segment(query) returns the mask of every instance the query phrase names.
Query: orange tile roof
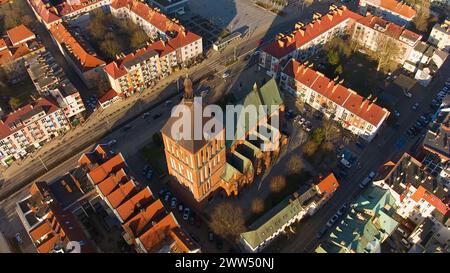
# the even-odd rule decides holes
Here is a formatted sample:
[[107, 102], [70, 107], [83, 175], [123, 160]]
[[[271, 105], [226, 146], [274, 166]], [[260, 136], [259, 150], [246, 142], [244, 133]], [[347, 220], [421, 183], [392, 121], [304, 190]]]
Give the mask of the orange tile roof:
[[411, 20], [416, 14], [416, 10], [410, 6], [402, 2], [399, 2], [395, 0], [366, 0], [366, 3], [370, 4], [374, 6], [382, 7], [382, 8], [393, 12]]
[[89, 174], [88, 174], [94, 183], [96, 185], [101, 182], [106, 178], [115, 170], [118, 170], [126, 167], [126, 164], [124, 160], [122, 155], [119, 153], [105, 162], [99, 166], [90, 171]]
[[32, 39], [35, 39], [35, 35], [24, 25], [22, 24], [11, 29], [7, 30], [7, 34], [12, 44], [15, 45], [19, 44]]
[[143, 233], [146, 226], [159, 214], [165, 210], [165, 209], [160, 199], [158, 199], [150, 205], [143, 209], [136, 215], [123, 224], [124, 229], [131, 235], [135, 238], [139, 237]]
[[56, 243], [60, 242], [61, 241], [61, 237], [59, 235], [52, 233], [52, 234], [37, 246], [37, 251], [40, 253], [48, 253], [54, 249]]
[[150, 251], [168, 236], [170, 231], [175, 228], [179, 227], [178, 223], [173, 215], [173, 213], [169, 213], [162, 219], [141, 235], [139, 239], [147, 251]]
[[126, 182], [127, 178], [127, 174], [125, 173], [124, 169], [120, 169], [120, 170], [114, 173], [113, 173], [104, 180], [98, 184], [97, 185], [97, 186], [99, 190], [103, 195], [103, 196], [107, 196], [116, 189], [120, 182]]
[[124, 184], [119, 184], [117, 188], [112, 192], [108, 195], [107, 194], [106, 198], [111, 206], [115, 209], [116, 208], [123, 203], [126, 199], [130, 197], [135, 190], [136, 186], [133, 180], [130, 180]]
[[[118, 93], [113, 89], [111, 89], [107, 91], [103, 96], [99, 98], [99, 102], [102, 104], [111, 100], [117, 97], [122, 97], [125, 95], [122, 93]], [[111, 64], [115, 64], [115, 62], [113, 63], [108, 64], [108, 67]], [[104, 68], [107, 69], [107, 67]], [[110, 69], [109, 67], [108, 70]]]
[[41, 238], [45, 235], [50, 233], [53, 231], [51, 225], [51, 224], [47, 219], [42, 222], [36, 227], [29, 231], [30, 237], [31, 237], [33, 241], [39, 240]]
[[386, 109], [382, 108], [376, 104], [365, 99], [352, 90], [345, 87], [337, 83], [331, 81], [321, 73], [317, 72], [311, 68], [307, 67], [296, 60], [292, 59], [283, 69], [283, 73], [293, 78], [297, 81], [312, 89], [346, 109], [372, 125], [376, 126], [390, 113]]
[[406, 38], [410, 40], [415, 43], [419, 41], [422, 37], [422, 36], [409, 30], [402, 27], [386, 20], [380, 17], [374, 16], [370, 14], [366, 14], [368, 15], [358, 20], [358, 23], [369, 27], [376, 30], [376, 26], [380, 26], [386, 29], [382, 32], [385, 34], [396, 40], [400, 40], [400, 38]]
[[63, 23], [59, 23], [51, 26], [49, 30], [58, 43], [70, 49], [71, 53], [76, 59], [81, 70], [84, 71], [88, 71], [97, 67], [105, 64], [106, 63], [95, 55], [97, 54], [87, 52], [83, 47], [70, 32]]
[[152, 193], [148, 187], [146, 187], [116, 208], [116, 210], [122, 221], [125, 221], [134, 213], [139, 211], [139, 208], [143, 208], [150, 204], [154, 199]]
[[20, 130], [25, 126], [21, 123], [12, 130], [8, 125], [14, 122], [18, 122], [22, 116], [29, 112], [38, 107], [42, 107], [43, 111], [48, 115], [58, 110], [58, 106], [54, 102], [47, 98], [42, 97], [31, 103], [26, 105], [7, 115], [0, 119], [0, 140]]
[[434, 207], [441, 213], [445, 216], [450, 213], [450, 207], [443, 202], [437, 197], [431, 193], [427, 191], [424, 187], [420, 186], [419, 186], [417, 190], [411, 196], [411, 197], [415, 202], [419, 202], [422, 198]]
[[2, 50], [6, 48], [7, 46], [6, 41], [2, 38], [0, 38], [0, 50]]
[[329, 175], [318, 183], [317, 186], [319, 193], [324, 195], [326, 197], [330, 196], [332, 194], [336, 191], [339, 186], [339, 183], [333, 173], [330, 173]]
[[324, 15], [319, 19], [312, 22], [296, 30], [292, 33], [293, 37], [290, 38], [288, 35], [269, 44], [262, 50], [279, 59], [306, 44], [315, 38], [344, 22], [348, 20], [359, 20], [362, 16], [349, 10], [344, 5], [334, 10], [332, 10], [328, 13]]
[[93, 151], [86, 153], [83, 154], [78, 161], [78, 164], [82, 166], [84, 165], [95, 164], [95, 163], [99, 164], [104, 162], [108, 155], [108, 151], [106, 148], [107, 146], [103, 144], [100, 144], [96, 145]]

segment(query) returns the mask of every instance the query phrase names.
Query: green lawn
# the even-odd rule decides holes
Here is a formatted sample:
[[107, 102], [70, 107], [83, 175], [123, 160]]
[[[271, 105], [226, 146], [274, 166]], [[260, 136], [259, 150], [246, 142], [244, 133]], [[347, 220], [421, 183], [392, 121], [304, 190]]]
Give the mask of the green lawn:
[[160, 177], [165, 175], [167, 173], [167, 169], [164, 151], [163, 147], [156, 145], [153, 142], [141, 149], [141, 153], [143, 158], [147, 161], [152, 168]]

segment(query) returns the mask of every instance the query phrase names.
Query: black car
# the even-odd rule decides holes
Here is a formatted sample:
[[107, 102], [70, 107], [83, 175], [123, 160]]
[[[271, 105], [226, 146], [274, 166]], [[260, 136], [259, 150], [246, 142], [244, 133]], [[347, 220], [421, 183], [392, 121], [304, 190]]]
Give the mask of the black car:
[[124, 132], [126, 132], [133, 128], [131, 125], [129, 125], [125, 126], [122, 130]]
[[323, 227], [322, 229], [317, 232], [316, 237], [317, 238], [319, 239], [322, 238], [327, 231], [327, 227]]
[[156, 113], [158, 114], [154, 114], [153, 117], [154, 120], [157, 119], [163, 115], [160, 113]]

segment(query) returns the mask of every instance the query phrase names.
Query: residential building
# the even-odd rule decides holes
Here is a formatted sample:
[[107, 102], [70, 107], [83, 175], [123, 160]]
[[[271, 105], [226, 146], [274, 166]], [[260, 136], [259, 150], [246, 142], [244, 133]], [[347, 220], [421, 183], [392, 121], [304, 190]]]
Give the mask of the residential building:
[[446, 226], [432, 218], [426, 218], [421, 222], [419, 223], [407, 238], [412, 245], [408, 252], [411, 253], [450, 253], [450, 229], [448, 225]]
[[127, 55], [122, 55], [119, 59], [108, 64], [104, 69], [111, 86], [118, 93], [123, 93], [127, 95], [137, 92], [154, 85], [161, 79], [169, 75], [175, 67], [186, 64], [203, 53], [202, 37], [188, 31], [175, 20], [170, 19], [156, 10], [141, 2], [129, 0], [114, 0], [111, 5], [111, 13], [118, 18], [128, 18], [141, 27], [150, 37], [156, 41], [134, 52]]
[[[270, 110], [266, 112], [256, 120], [246, 121], [240, 119], [246, 116], [242, 109], [236, 113], [238, 122], [235, 128], [227, 128], [223, 126], [207, 138], [203, 134], [198, 140], [194, 140], [194, 133], [196, 125], [203, 127], [207, 122], [211, 122], [216, 118], [203, 118], [201, 124], [195, 123], [191, 120], [192, 124], [188, 130], [190, 139], [181, 139], [177, 136], [172, 136], [172, 127], [177, 121], [177, 117], [170, 117], [161, 130], [164, 145], [167, 164], [169, 174], [174, 178], [174, 183], [188, 192], [195, 201], [195, 205], [205, 204], [215, 193], [223, 191], [228, 196], [233, 194], [237, 195], [240, 188], [253, 181], [254, 175], [258, 175], [272, 163], [278, 157], [282, 145], [287, 143], [286, 137], [281, 135], [277, 129], [268, 123], [268, 119], [278, 119], [284, 109], [283, 101], [275, 81], [273, 78], [260, 88], [255, 84], [245, 97], [236, 104], [245, 107], [249, 105], [257, 106], [267, 105]], [[202, 110], [203, 105], [193, 97], [192, 82], [187, 77], [184, 83], [185, 95], [179, 106], [190, 110], [192, 114], [198, 109]], [[234, 135], [225, 138], [226, 130], [235, 130], [228, 133]], [[266, 151], [263, 147], [267, 147]]]
[[402, 221], [402, 219], [396, 212], [396, 202], [389, 190], [374, 186], [365, 189], [357, 199], [350, 205], [349, 212], [340, 219], [330, 233], [320, 244], [315, 251], [317, 253], [379, 253], [385, 240], [394, 233]]
[[99, 105], [104, 109], [121, 100], [124, 98], [124, 93], [118, 93], [113, 89], [109, 89], [105, 94], [98, 99]]
[[286, 62], [292, 58], [303, 61], [320, 51], [326, 43], [335, 37], [342, 36], [350, 33], [350, 30], [355, 21], [360, 19], [362, 16], [349, 10], [345, 6], [337, 7], [331, 4], [329, 13], [322, 15], [315, 12], [312, 22], [307, 24], [299, 23], [295, 24], [295, 30], [291, 33], [287, 35], [281, 34], [277, 35], [276, 41], [270, 43], [262, 49], [260, 54], [259, 65], [267, 70], [267, 74], [273, 77], [277, 75], [282, 68], [281, 62]]
[[370, 141], [374, 138], [384, 122], [391, 112], [379, 106], [373, 101], [363, 98], [354, 91], [345, 87], [340, 83], [330, 80], [322, 74], [314, 70], [309, 66], [304, 65], [293, 59], [292, 58], [282, 70], [280, 78], [280, 86], [285, 90], [292, 94], [315, 109], [320, 111], [330, 118], [337, 121], [346, 129], [366, 140]]
[[450, 162], [450, 147], [449, 149], [450, 141], [450, 112], [443, 112], [439, 111], [428, 130], [422, 143], [423, 149], [427, 152], [437, 155], [440, 159], [441, 162]]
[[97, 87], [98, 82], [105, 76], [103, 69], [106, 63], [98, 57], [94, 51], [85, 40], [81, 34], [70, 28], [63, 23], [52, 24], [49, 30], [52, 37], [58, 46], [63, 55], [68, 62], [74, 69], [89, 89], [90, 88]]
[[360, 12], [364, 15], [368, 12], [376, 16], [379, 16], [389, 21], [401, 26], [405, 26], [409, 24], [416, 15], [416, 10], [403, 2], [399, 2], [395, 0], [359, 0], [359, 6]]
[[37, 40], [35, 34], [30, 31], [25, 25], [20, 25], [8, 30], [7, 31], [7, 35], [0, 39], [0, 66], [4, 69], [9, 80], [14, 82], [24, 78], [25, 60], [31, 56], [45, 50], [41, 43]]
[[4, 116], [0, 121], [0, 160], [3, 165], [7, 165], [12, 161], [23, 157], [35, 149], [40, 147], [46, 142], [57, 136], [70, 128], [69, 123], [62, 109], [57, 106], [55, 102], [48, 98], [40, 98], [35, 101], [20, 108], [15, 111]]
[[420, 40], [422, 36], [393, 23], [387, 21], [380, 17], [373, 16], [369, 12], [366, 16], [362, 16], [349, 10], [345, 6], [337, 7], [331, 4], [330, 11], [326, 15], [314, 14], [312, 22], [305, 25], [301, 23], [297, 23], [293, 32], [287, 35], [281, 34], [277, 35], [276, 40], [270, 43], [262, 49], [259, 61], [259, 65], [265, 69], [268, 75], [275, 77], [281, 70], [285, 62], [288, 62], [292, 58], [302, 61], [306, 60], [321, 50], [326, 43], [336, 37], [341, 37], [347, 35], [365, 49], [376, 50], [378, 45], [379, 40], [387, 40], [391, 41], [399, 46], [401, 51], [399, 55], [398, 61], [401, 65], [405, 61], [412, 49]]
[[378, 17], [368, 14], [367, 15], [356, 21], [354, 28], [353, 27], [352, 39], [357, 42], [359, 46], [372, 51], [376, 51], [381, 41], [388, 41], [396, 44], [400, 50], [397, 62], [402, 65], [413, 49], [419, 42], [421, 40], [422, 36], [404, 28], [391, 22], [389, 22], [380, 17]]
[[417, 224], [425, 218], [434, 218], [441, 222], [445, 223], [450, 214], [450, 198], [449, 189], [433, 173], [428, 164], [424, 164], [405, 152], [396, 163], [390, 161], [384, 164], [380, 170], [380, 179], [373, 183], [389, 189], [398, 207], [397, 213], [404, 218], [408, 218]]
[[156, 198], [148, 187], [143, 187], [129, 175], [129, 169], [122, 154], [112, 154], [108, 151], [102, 145], [98, 145], [93, 151], [82, 155], [79, 161], [80, 166], [86, 171], [88, 180], [95, 188], [98, 195], [109, 211], [113, 212], [117, 219], [121, 223], [123, 230], [123, 236], [126, 242], [133, 246], [138, 253], [192, 253], [201, 251], [197, 245], [181, 228], [174, 215], [166, 209], [160, 200]]
[[86, 14], [95, 9], [108, 7], [111, 3], [111, 0], [84, 0], [74, 1], [66, 0], [55, 2], [55, 3], [42, 0], [27, 0], [27, 2], [35, 14], [39, 21], [41, 21], [48, 29], [54, 24], [56, 24], [68, 19], [73, 20], [82, 19]]
[[404, 61], [403, 67], [408, 71], [414, 74], [414, 77], [421, 85], [426, 86], [430, 83], [434, 75], [440, 68], [448, 57], [448, 53], [438, 49], [436, 47], [426, 44], [425, 42], [419, 41], [409, 54], [408, 58]]
[[442, 24], [437, 23], [433, 28], [428, 39], [428, 42], [434, 45], [440, 49], [444, 50], [448, 52], [450, 51], [450, 19], [446, 19]]
[[240, 235], [240, 243], [247, 252], [259, 252], [267, 246], [275, 238], [282, 233], [294, 223], [298, 222], [307, 215], [313, 215], [335, 192], [339, 185], [337, 180], [333, 173], [331, 173], [317, 184], [309, 187], [306, 185], [296, 192], [279, 203], [263, 215], [257, 220], [249, 226], [248, 230]]
[[47, 51], [43, 51], [29, 58], [28, 59], [25, 64], [29, 75], [37, 90], [41, 96], [47, 96], [52, 98], [62, 110], [72, 125], [75, 125], [84, 119], [82, 114], [86, 109], [80, 95], [78, 90], [74, 86], [67, 78], [63, 70], [55, 61], [52, 55]]
[[[30, 190], [30, 195], [17, 202], [16, 207], [16, 211], [25, 229], [29, 235], [31, 240], [39, 253], [68, 253], [72, 252], [89, 253], [96, 252], [93, 245], [84, 233], [81, 227], [72, 213], [63, 209], [54, 196], [52, 191], [47, 183], [42, 181], [33, 183]], [[76, 186], [72, 184], [74, 190]], [[77, 245], [80, 247], [78, 250]]]
[[175, 14], [182, 15], [185, 13], [185, 9], [188, 5], [189, 0], [148, 0], [148, 3], [152, 5], [154, 7], [159, 9], [165, 14]]

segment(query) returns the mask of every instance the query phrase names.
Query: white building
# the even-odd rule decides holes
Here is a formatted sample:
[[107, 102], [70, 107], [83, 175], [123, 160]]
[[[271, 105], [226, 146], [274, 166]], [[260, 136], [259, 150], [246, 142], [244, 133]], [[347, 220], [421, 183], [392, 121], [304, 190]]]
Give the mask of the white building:
[[328, 117], [340, 123], [346, 129], [366, 140], [371, 141], [375, 136], [382, 125], [389, 115], [389, 111], [379, 106], [374, 102], [367, 100], [360, 96], [354, 91], [345, 87], [344, 86], [329, 79], [322, 74], [292, 59], [283, 69], [280, 78], [280, 86], [304, 102], [323, 113]]
[[40, 98], [32, 103], [24, 106], [5, 116], [0, 121], [0, 160], [3, 165], [7, 165], [13, 160], [21, 158], [31, 151], [41, 146], [46, 142], [57, 136], [70, 128], [69, 123], [62, 109], [45, 98]]
[[379, 16], [400, 26], [405, 26], [409, 24], [416, 15], [416, 10], [403, 2], [399, 2], [395, 0], [359, 0], [359, 6], [360, 12], [365, 15], [367, 11], [376, 16]]
[[436, 24], [433, 28], [427, 41], [439, 48], [448, 52], [450, 51], [450, 20], [446, 19], [444, 23], [440, 24]]

